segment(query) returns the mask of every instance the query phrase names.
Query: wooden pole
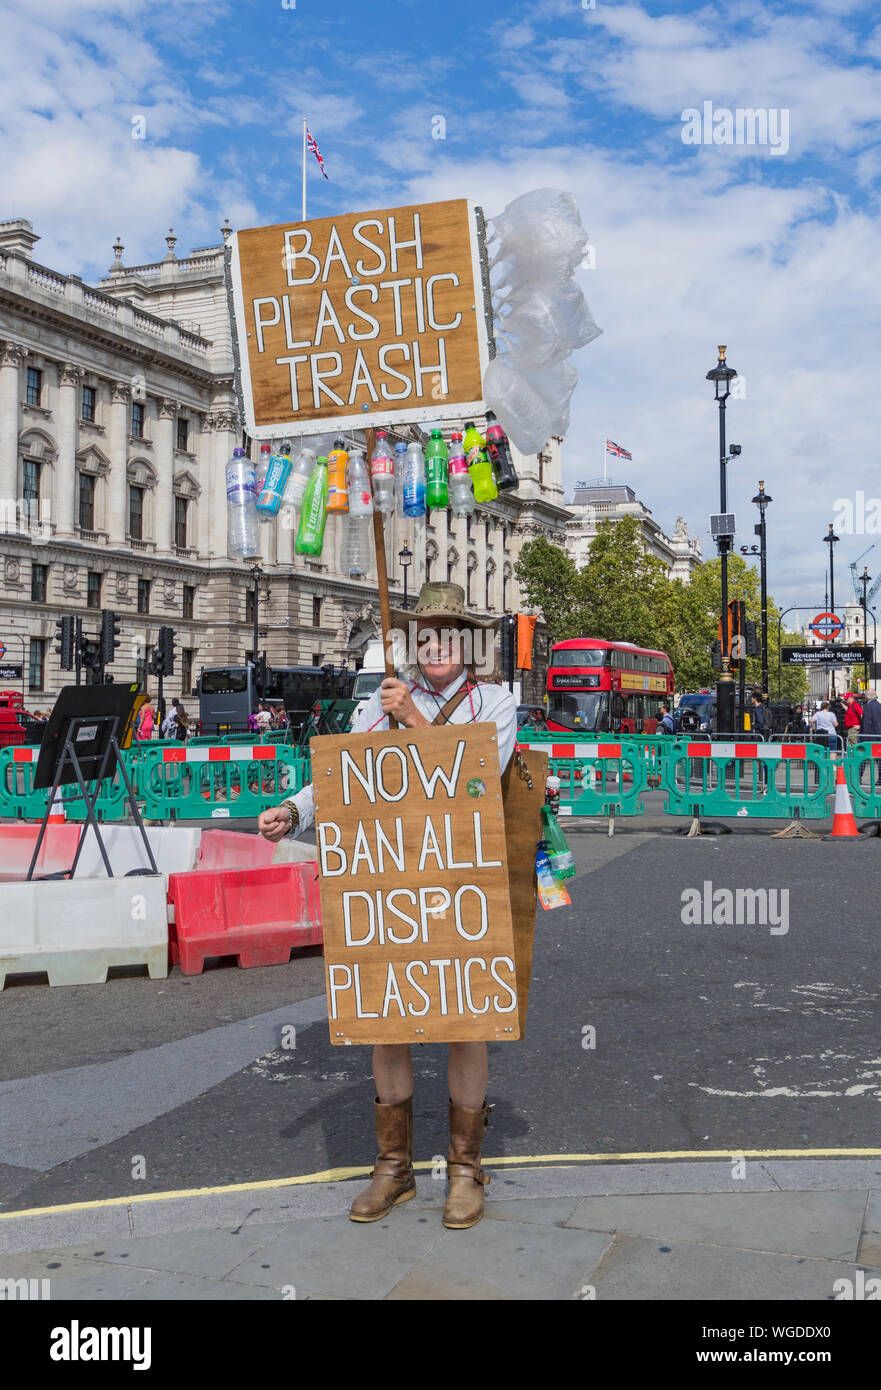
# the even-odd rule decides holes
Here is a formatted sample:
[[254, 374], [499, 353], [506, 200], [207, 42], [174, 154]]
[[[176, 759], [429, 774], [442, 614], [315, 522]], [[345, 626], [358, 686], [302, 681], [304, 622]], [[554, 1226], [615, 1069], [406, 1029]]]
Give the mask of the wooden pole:
[[[396, 674], [391, 656], [391, 622], [383, 514], [374, 506], [373, 517], [373, 526], [382, 635], [386, 678], [394, 678]], [[375, 431], [371, 428], [367, 433], [367, 463], [370, 468], [375, 447]], [[390, 729], [398, 727], [397, 721], [390, 717], [389, 722]]]

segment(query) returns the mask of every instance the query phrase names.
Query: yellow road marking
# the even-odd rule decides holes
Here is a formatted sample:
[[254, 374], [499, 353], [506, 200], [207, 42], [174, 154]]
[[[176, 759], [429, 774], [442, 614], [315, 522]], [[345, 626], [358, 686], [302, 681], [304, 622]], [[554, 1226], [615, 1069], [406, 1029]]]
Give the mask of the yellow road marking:
[[[881, 1158], [881, 1149], [857, 1148], [737, 1150], [730, 1148], [705, 1151], [674, 1151], [512, 1156], [481, 1159], [487, 1167], [512, 1166], [563, 1166], [584, 1163], [598, 1163], [694, 1159], [699, 1160], [715, 1159], [820, 1158]], [[141, 1194], [0, 1213], [0, 1220], [131, 1205], [170, 1200], [266, 1190], [323, 1182], [336, 1182], [369, 1175], [372, 1166], [334, 1168], [300, 1176], [210, 1187]], [[414, 1169], [429, 1170], [436, 1166], [433, 1160], [414, 1162]]]

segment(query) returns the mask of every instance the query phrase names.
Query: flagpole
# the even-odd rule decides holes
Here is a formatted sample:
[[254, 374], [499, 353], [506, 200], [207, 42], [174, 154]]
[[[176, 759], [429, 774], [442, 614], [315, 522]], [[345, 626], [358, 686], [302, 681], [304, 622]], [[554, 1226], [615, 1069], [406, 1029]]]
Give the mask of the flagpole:
[[607, 453], [606, 444], [607, 442], [604, 436], [602, 445], [603, 449], [603, 482], [607, 481]]
[[302, 150], [302, 220], [305, 221], [307, 213], [306, 188], [306, 152], [307, 154], [306, 142], [307, 122], [305, 117], [303, 123]]

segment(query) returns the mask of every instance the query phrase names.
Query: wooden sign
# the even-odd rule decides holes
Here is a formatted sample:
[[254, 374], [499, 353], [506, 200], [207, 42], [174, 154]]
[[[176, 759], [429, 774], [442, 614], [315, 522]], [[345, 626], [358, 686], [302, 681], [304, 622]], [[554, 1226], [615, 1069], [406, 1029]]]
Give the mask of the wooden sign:
[[513, 1040], [521, 1036], [496, 725], [487, 723], [312, 738], [311, 750], [330, 1036], [332, 1044]]
[[318, 432], [323, 428], [366, 428], [403, 418], [409, 421], [441, 420], [483, 413], [482, 376], [488, 357], [474, 208], [464, 199], [242, 230], [232, 238], [232, 285], [241, 382], [247, 432], [258, 439]]

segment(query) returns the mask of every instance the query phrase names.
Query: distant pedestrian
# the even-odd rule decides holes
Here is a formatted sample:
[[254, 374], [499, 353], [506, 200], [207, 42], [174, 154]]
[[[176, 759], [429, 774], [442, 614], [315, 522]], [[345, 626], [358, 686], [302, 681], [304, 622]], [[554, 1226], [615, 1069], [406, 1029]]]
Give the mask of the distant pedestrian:
[[752, 728], [757, 734], [765, 735], [766, 727], [765, 709], [763, 704], [761, 694], [754, 692], [751, 698], [752, 708], [751, 712]]
[[179, 701], [176, 698], [172, 700], [172, 707], [163, 723], [162, 723], [160, 732], [164, 738], [170, 740], [176, 738], [175, 726], [177, 721]]
[[830, 710], [829, 702], [823, 701], [820, 709], [812, 718], [811, 725], [815, 732], [826, 736], [828, 744], [831, 750], [836, 748], [838, 721], [834, 713]]
[[662, 702], [659, 711], [659, 716], [656, 728], [656, 733], [662, 735], [675, 735], [675, 725], [672, 714], [668, 705]]
[[177, 707], [177, 715], [175, 723], [173, 737], [180, 741], [186, 741], [189, 734], [189, 719], [183, 706], [179, 701]]
[[[866, 692], [867, 697], [860, 726], [859, 738], [871, 740], [881, 738], [881, 704], [879, 704], [876, 690], [870, 690]], [[881, 759], [876, 759], [877, 785], [881, 788]]]
[[149, 740], [153, 737], [155, 722], [155, 712], [152, 701], [152, 697], [148, 697], [140, 710], [136, 730], [136, 737], [139, 742]]
[[846, 732], [847, 748], [851, 748], [858, 742], [863, 714], [862, 706], [858, 702], [853, 692], [847, 692], [844, 698], [845, 712], [843, 723]]

